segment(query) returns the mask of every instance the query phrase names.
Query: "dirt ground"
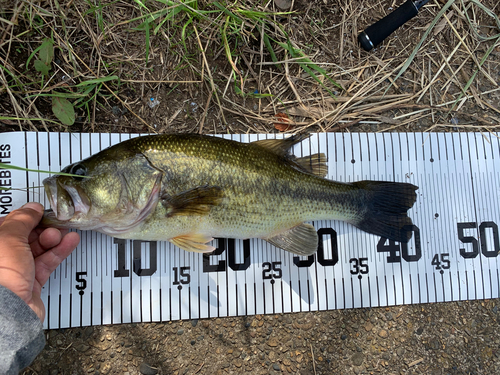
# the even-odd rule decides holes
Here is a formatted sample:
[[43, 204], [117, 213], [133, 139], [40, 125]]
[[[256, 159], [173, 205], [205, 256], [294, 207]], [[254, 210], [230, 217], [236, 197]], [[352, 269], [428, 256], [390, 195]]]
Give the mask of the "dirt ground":
[[498, 374], [500, 370], [500, 334], [498, 328], [500, 313], [499, 300], [491, 300], [390, 307], [386, 308], [365, 309], [226, 318], [159, 323], [93, 327], [48, 331], [48, 345], [25, 374], [242, 374], [413, 374]]
[[[372, 52], [362, 51], [356, 40], [359, 32], [400, 5], [404, 1], [324, 0], [215, 2], [195, 1], [174, 2], [73, 0], [65, 1], [0, 1], [0, 132], [19, 131], [115, 132], [257, 133], [337, 131], [471, 131], [496, 132], [500, 127], [500, 5], [496, 0], [430, 1], [416, 16]], [[499, 299], [378, 308], [156, 323], [90, 327], [47, 331], [47, 347], [23, 374], [271, 374], [500, 374]], [[75, 112], [69, 126], [52, 109], [57, 98], [64, 98]], [[249, 11], [269, 11], [265, 21]], [[41, 47], [46, 39], [53, 50], [53, 56]], [[426, 30], [431, 31], [419, 47]], [[446, 6], [445, 16], [436, 17]]]

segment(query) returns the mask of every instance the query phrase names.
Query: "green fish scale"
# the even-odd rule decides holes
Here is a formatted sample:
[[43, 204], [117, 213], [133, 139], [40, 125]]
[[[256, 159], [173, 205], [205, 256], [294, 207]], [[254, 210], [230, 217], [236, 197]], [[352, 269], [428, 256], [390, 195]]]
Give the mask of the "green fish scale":
[[238, 238], [257, 237], [268, 237], [305, 221], [337, 218], [347, 220], [354, 218], [359, 214], [359, 190], [348, 185], [326, 180], [302, 171], [284, 156], [276, 154], [258, 145], [234, 142], [215, 137], [209, 137], [159, 135], [135, 139], [122, 143], [123, 148], [130, 152], [141, 153], [147, 158], [153, 167], [163, 171], [162, 192], [172, 196], [200, 186], [215, 186], [222, 189], [224, 197], [219, 205], [211, 209], [210, 214], [205, 217], [197, 217], [177, 215], [170, 218], [166, 217], [167, 210], [159, 203], [154, 214], [147, 219], [141, 229], [145, 233], [172, 232], [172, 236], [188, 233], [205, 233], [212, 236], [230, 236]]

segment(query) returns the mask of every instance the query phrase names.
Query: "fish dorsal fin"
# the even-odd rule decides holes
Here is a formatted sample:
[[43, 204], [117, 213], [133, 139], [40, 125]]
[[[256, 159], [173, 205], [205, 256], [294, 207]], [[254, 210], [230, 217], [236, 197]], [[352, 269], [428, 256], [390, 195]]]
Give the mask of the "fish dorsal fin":
[[300, 135], [294, 135], [285, 139], [268, 139], [256, 141], [252, 142], [252, 144], [257, 145], [270, 151], [281, 156], [287, 156], [290, 148], [296, 144], [311, 136], [307, 134], [302, 134]]
[[271, 238], [264, 238], [264, 240], [281, 249], [303, 256], [307, 256], [316, 253], [318, 246], [318, 237], [316, 229], [310, 224], [303, 223], [285, 231]]
[[180, 248], [184, 250], [192, 252], [205, 253], [211, 252], [215, 250], [215, 247], [206, 244], [214, 239], [205, 235], [197, 234], [189, 234], [187, 235], [180, 236], [170, 239], [169, 241]]
[[307, 172], [323, 178], [327, 176], [328, 168], [326, 163], [328, 159], [324, 153], [318, 153], [312, 155], [298, 158], [293, 160], [296, 164], [300, 166], [303, 170]]
[[325, 154], [323, 153], [314, 154], [309, 156], [298, 158], [289, 154], [288, 152], [292, 146], [310, 137], [308, 134], [303, 134], [299, 135], [294, 135], [285, 139], [269, 139], [256, 141], [251, 143], [266, 149], [280, 156], [284, 156], [288, 161], [296, 165], [301, 170], [321, 177], [325, 177], [328, 169], [326, 163], [327, 159]]
[[175, 195], [169, 195], [164, 192], [160, 197], [162, 205], [167, 209], [167, 216], [170, 217], [177, 215], [207, 215], [210, 211], [212, 207], [219, 205], [224, 195], [221, 188], [213, 186], [201, 186], [180, 193]]

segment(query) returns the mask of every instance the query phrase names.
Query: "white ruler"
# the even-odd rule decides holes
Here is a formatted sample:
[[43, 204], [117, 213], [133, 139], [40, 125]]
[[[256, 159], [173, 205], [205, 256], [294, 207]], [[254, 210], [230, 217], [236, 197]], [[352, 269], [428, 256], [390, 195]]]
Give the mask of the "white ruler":
[[[114, 239], [95, 232], [82, 232], [80, 245], [50, 278], [43, 290], [43, 299], [47, 307], [45, 329], [93, 325], [323, 310], [493, 298], [499, 297], [500, 153], [500, 142], [496, 134], [463, 133], [364, 133], [338, 134], [315, 134], [292, 150], [298, 156], [321, 152], [328, 154], [329, 178], [340, 182], [366, 179], [409, 182], [419, 186], [417, 202], [408, 213], [415, 225], [413, 237], [407, 245], [386, 241], [338, 221], [313, 222], [322, 238], [318, 253], [310, 257], [298, 257], [255, 239], [245, 241], [217, 240], [215, 253], [209, 256], [183, 251], [166, 242], [155, 243]], [[0, 133], [0, 162], [36, 169], [59, 171], [65, 166], [130, 137], [125, 134], [18, 133]], [[28, 201], [39, 201], [48, 206], [42, 186], [45, 173], [0, 170], [0, 186], [35, 187], [28, 191], [0, 191], [0, 213], [5, 214]], [[271, 137], [276, 135], [234, 135], [226, 137], [245, 142]]]

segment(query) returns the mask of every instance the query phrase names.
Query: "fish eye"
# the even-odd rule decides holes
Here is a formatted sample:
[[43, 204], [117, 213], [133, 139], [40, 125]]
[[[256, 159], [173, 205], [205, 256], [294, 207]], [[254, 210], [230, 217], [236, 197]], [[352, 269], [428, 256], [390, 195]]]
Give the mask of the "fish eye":
[[78, 181], [84, 180], [83, 179], [83, 177], [87, 175], [87, 168], [82, 164], [76, 163], [78, 164], [73, 165], [70, 170], [69, 173], [75, 175], [82, 176], [82, 177], [78, 177], [73, 176], [74, 179]]

